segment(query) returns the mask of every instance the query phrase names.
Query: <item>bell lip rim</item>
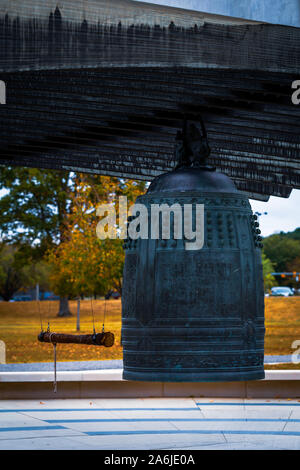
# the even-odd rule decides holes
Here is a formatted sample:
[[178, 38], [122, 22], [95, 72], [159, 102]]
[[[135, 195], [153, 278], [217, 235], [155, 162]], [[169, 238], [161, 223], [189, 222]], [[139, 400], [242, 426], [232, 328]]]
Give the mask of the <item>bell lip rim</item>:
[[260, 380], [265, 379], [265, 371], [263, 367], [253, 371], [233, 372], [216, 372], [210, 373], [206, 372], [194, 373], [178, 373], [178, 371], [168, 372], [163, 372], [159, 373], [154, 371], [149, 373], [149, 378], [146, 371], [137, 372], [129, 371], [124, 369], [122, 376], [123, 380], [144, 382], [148, 382], [189, 383], [203, 383], [212, 382], [210, 383], [219, 382], [240, 382]]

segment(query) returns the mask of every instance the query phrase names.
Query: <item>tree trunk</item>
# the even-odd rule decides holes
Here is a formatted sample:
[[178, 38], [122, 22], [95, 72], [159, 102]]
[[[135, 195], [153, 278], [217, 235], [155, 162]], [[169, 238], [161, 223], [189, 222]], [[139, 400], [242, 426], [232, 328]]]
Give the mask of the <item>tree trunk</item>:
[[14, 293], [1, 292], [1, 295], [4, 301], [8, 301], [7, 302], [11, 300], [14, 294]]
[[80, 331], [80, 298], [78, 298], [77, 301], [77, 325], [76, 330], [79, 331]]
[[71, 312], [69, 310], [69, 305], [68, 298], [66, 297], [61, 297], [59, 301], [59, 311], [57, 315], [59, 317], [65, 317], [72, 316]]

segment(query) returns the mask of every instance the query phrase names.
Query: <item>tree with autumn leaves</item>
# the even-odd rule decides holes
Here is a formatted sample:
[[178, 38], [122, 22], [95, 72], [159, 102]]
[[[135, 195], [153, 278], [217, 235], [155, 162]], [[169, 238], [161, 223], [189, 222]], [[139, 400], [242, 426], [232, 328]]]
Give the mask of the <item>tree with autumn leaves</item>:
[[[145, 183], [97, 175], [78, 174], [71, 172], [19, 167], [0, 167], [0, 190], [4, 191], [0, 198], [0, 217], [1, 256], [6, 267], [8, 265], [6, 253], [17, 253], [19, 263], [13, 262], [18, 268], [18, 274], [24, 274], [28, 282], [28, 265], [35, 277], [41, 262], [47, 261], [50, 266], [50, 275], [51, 287], [60, 297], [59, 316], [70, 315], [67, 299], [83, 295], [101, 295], [111, 288], [121, 290], [121, 283], [124, 254], [122, 248], [122, 239], [100, 241], [96, 235], [96, 225], [98, 221], [96, 210], [99, 204], [110, 203], [118, 205], [118, 196], [127, 196], [129, 204], [134, 202], [137, 196], [145, 191]], [[0, 281], [6, 283], [7, 273], [2, 268]]]
[[48, 255], [48, 260], [51, 268], [50, 281], [54, 291], [62, 297], [74, 297], [105, 295], [110, 289], [122, 292], [122, 276], [124, 259], [123, 240], [119, 238], [101, 240], [97, 237], [96, 229], [99, 219], [96, 214], [99, 204], [113, 204], [116, 210], [117, 222], [115, 229], [117, 234], [119, 206], [119, 196], [127, 196], [128, 206], [134, 203], [137, 196], [145, 192], [145, 183], [104, 176], [96, 176], [79, 174], [76, 181], [72, 204], [72, 209], [65, 221], [68, 236], [55, 249], [50, 251]]
[[[30, 264], [35, 272], [38, 266], [43, 260], [47, 252], [57, 246], [65, 239], [66, 233], [65, 221], [71, 207], [71, 194], [73, 193], [74, 177], [71, 172], [51, 170], [42, 170], [34, 168], [16, 167], [15, 168], [1, 166], [0, 171], [0, 189], [4, 192], [0, 199], [0, 229], [1, 243], [6, 245], [15, 251], [18, 259], [17, 266], [19, 273]], [[63, 316], [69, 313], [67, 298], [60, 298], [59, 315]], [[6, 252], [2, 250], [1, 255]]]

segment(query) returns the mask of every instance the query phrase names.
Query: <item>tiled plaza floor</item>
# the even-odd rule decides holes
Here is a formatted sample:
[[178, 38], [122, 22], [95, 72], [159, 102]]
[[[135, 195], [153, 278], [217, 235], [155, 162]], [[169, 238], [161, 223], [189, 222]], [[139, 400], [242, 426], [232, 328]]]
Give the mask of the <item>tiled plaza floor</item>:
[[282, 449], [300, 450], [300, 401], [283, 399], [277, 400], [255, 399], [167, 398], [124, 399], [56, 400], [37, 401], [31, 400], [0, 400], [0, 450], [28, 449], [33, 450], [55, 449], [78, 450], [85, 449], [89, 450], [104, 449], [119, 450], [154, 449], [179, 449], [183, 450], [210, 449]]

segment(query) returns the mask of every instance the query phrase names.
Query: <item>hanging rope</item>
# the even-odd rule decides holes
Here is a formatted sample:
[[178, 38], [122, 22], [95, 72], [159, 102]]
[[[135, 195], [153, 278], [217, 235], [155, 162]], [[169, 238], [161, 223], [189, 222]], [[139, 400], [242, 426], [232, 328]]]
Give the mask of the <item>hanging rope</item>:
[[54, 385], [53, 383], [54, 387], [54, 393], [57, 393], [57, 384], [56, 363], [56, 343], [53, 343], [54, 353]]
[[102, 332], [103, 334], [105, 330], [105, 326], [106, 310], [106, 300], [105, 298], [104, 308], [104, 312], [103, 323], [102, 328]]
[[114, 343], [114, 334], [110, 332], [104, 332], [106, 315], [106, 300], [105, 298], [104, 311], [103, 324], [102, 329], [102, 333], [96, 334], [95, 325], [95, 318], [93, 306], [93, 299], [91, 297], [91, 306], [93, 322], [93, 335], [75, 335], [65, 334], [50, 332], [50, 324], [49, 320], [50, 314], [50, 302], [49, 300], [48, 313], [48, 324], [46, 332], [43, 330], [42, 317], [40, 308], [40, 304], [38, 304], [39, 314], [40, 314], [41, 330], [40, 334], [38, 336], [38, 340], [41, 342], [47, 342], [53, 344], [54, 360], [54, 380], [53, 385], [54, 393], [57, 393], [57, 353], [56, 349], [57, 343], [63, 343], [84, 344], [91, 345], [108, 347], [112, 347]]
[[49, 301], [48, 308], [48, 325], [49, 325], [50, 311], [51, 301]]
[[38, 310], [40, 319], [41, 327], [41, 331], [43, 331], [42, 317], [40, 307], [40, 302], [41, 301], [37, 300], [38, 306]]
[[[42, 332], [44, 331], [43, 327], [42, 316], [40, 306], [40, 302], [39, 300], [37, 301], [38, 305], [38, 310], [40, 319], [41, 331]], [[49, 320], [50, 314], [51, 301], [47, 301], [49, 302], [48, 307], [48, 317], [47, 324], [48, 322], [47, 332], [50, 332]]]
[[53, 344], [54, 358], [54, 378], [53, 387], [54, 393], [57, 393], [57, 364], [56, 347], [56, 342], [53, 342], [52, 339], [54, 333], [50, 333], [50, 329], [49, 324], [48, 322], [49, 338], [49, 342]]
[[93, 321], [93, 332], [94, 336], [96, 334], [95, 327], [95, 320], [93, 307], [92, 296], [91, 298], [91, 306]]

